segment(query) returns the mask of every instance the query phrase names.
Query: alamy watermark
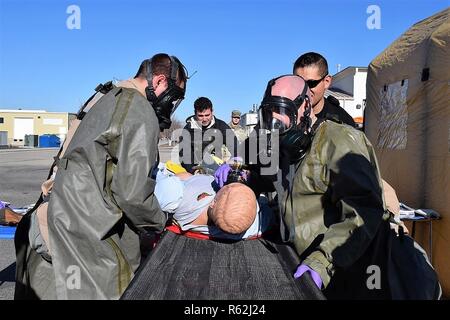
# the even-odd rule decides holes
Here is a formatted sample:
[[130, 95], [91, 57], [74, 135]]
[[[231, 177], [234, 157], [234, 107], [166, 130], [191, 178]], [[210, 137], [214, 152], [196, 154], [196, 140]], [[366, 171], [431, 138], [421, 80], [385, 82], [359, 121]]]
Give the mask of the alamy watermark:
[[66, 281], [66, 285], [67, 289], [72, 290], [77, 290], [81, 288], [81, 274], [80, 267], [75, 265], [69, 265], [66, 271], [67, 276]]
[[66, 13], [70, 15], [66, 18], [66, 27], [70, 30], [74, 30], [74, 29], [78, 30], [81, 29], [81, 11], [79, 6], [75, 5], [69, 5], [66, 10]]
[[380, 29], [381, 29], [381, 10], [379, 6], [377, 5], [369, 5], [367, 8], [366, 13], [371, 15], [367, 18], [366, 23], [366, 25], [369, 30]]
[[379, 266], [375, 265], [371, 265], [367, 267], [366, 273], [371, 276], [369, 276], [366, 282], [366, 285], [369, 290], [380, 290], [381, 288], [381, 271]]
[[252, 131], [245, 142], [239, 143], [235, 137], [233, 130], [227, 128], [225, 138], [221, 131], [216, 129], [209, 129], [203, 132], [200, 130], [194, 130], [193, 135], [189, 130], [183, 129], [176, 129], [172, 134], [172, 140], [179, 140], [179, 159], [180, 163], [196, 165], [202, 164], [209, 165], [214, 164], [214, 159], [212, 154], [219, 158], [223, 158], [223, 147], [224, 145], [233, 158], [236, 156], [242, 158], [246, 164], [258, 164], [261, 168], [261, 175], [275, 175], [279, 170], [279, 134], [277, 130], [271, 131], [264, 130]]

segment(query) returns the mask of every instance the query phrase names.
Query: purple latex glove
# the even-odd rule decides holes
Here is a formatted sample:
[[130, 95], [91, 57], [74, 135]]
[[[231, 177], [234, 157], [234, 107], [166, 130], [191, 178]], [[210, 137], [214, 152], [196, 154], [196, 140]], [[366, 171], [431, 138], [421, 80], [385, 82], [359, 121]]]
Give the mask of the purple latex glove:
[[247, 173], [244, 169], [241, 174], [241, 176], [246, 182], [247, 180]]
[[[229, 159], [228, 163], [234, 164], [233, 163], [233, 162], [237, 162], [242, 164], [243, 162], [243, 158], [241, 157], [233, 157]], [[246, 182], [247, 180], [247, 174], [246, 170], [242, 170], [241, 176]]]
[[319, 274], [308, 266], [303, 264], [301, 264], [297, 269], [294, 275], [294, 278], [300, 278], [305, 272], [309, 272], [313, 280], [319, 289], [321, 289], [323, 283]]
[[0, 200], [0, 209], [2, 209], [6, 207], [6, 204], [4, 203]]
[[220, 188], [223, 187], [226, 182], [228, 177], [228, 173], [229, 173], [231, 169], [230, 165], [225, 163], [226, 164], [222, 164], [215, 172], [214, 175], [216, 183], [218, 184]]

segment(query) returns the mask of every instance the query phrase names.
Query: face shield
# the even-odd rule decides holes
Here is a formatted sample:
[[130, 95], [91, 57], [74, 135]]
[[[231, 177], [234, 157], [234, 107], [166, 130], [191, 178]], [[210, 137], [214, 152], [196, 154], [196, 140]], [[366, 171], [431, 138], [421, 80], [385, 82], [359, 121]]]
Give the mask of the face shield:
[[172, 116], [177, 109], [179, 105], [180, 105], [183, 100], [183, 98], [179, 98], [181, 99], [178, 99], [172, 102], [172, 110], [170, 115]]
[[171, 122], [171, 118], [174, 113], [184, 98], [185, 89], [179, 87], [170, 81], [169, 82], [169, 87], [162, 93], [152, 102], [152, 106], [158, 118], [160, 126], [161, 131], [170, 128]]
[[261, 105], [259, 112], [259, 116], [261, 129], [265, 129], [271, 131], [278, 130], [279, 134], [281, 135], [287, 132], [293, 128], [297, 126], [297, 112], [298, 106], [295, 105], [294, 101], [287, 98], [272, 96], [267, 99], [264, 99]]
[[171, 125], [171, 117], [179, 106], [184, 98], [186, 89], [186, 83], [187, 77], [185, 77], [183, 87], [181, 87], [176, 84], [177, 78], [177, 73], [181, 70], [180, 66], [185, 69], [178, 59], [172, 56], [167, 56], [170, 60], [171, 66], [170, 77], [166, 76], [168, 88], [157, 96], [156, 95], [152, 83], [153, 78], [152, 63], [151, 59], [147, 60], [147, 81], [148, 85], [146, 89], [145, 88], [147, 99], [151, 104], [159, 121], [160, 130], [168, 129]]
[[172, 107], [171, 108], [170, 115], [171, 117], [184, 99], [185, 91], [186, 90], [174, 84], [168, 94], [169, 95], [168, 100], [170, 104], [171, 102]]

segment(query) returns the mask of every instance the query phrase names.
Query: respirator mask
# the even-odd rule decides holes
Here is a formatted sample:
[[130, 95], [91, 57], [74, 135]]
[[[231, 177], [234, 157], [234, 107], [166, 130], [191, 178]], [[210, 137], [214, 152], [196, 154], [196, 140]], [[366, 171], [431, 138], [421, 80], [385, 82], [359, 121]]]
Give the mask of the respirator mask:
[[[293, 100], [285, 97], [271, 95], [272, 87], [281, 76], [270, 81], [267, 86], [259, 111], [259, 115], [260, 127], [270, 132], [278, 131], [280, 139], [280, 151], [289, 156], [289, 163], [292, 164], [299, 162], [304, 156], [312, 141], [311, 130], [311, 121], [310, 117], [311, 109], [311, 104], [307, 95], [308, 87], [306, 83], [301, 93]], [[305, 110], [299, 124], [297, 124], [298, 114], [299, 107], [303, 104], [306, 100]]]
[[183, 69], [184, 67], [175, 56], [169, 56], [171, 67], [170, 76], [167, 80], [168, 84], [168, 88], [157, 97], [155, 93], [152, 82], [153, 77], [152, 64], [152, 60], [148, 59], [146, 63], [147, 77], [148, 87], [147, 85], [146, 92], [147, 100], [151, 103], [159, 122], [160, 132], [171, 127], [171, 117], [184, 98], [186, 89], [186, 82], [184, 88], [179, 87], [176, 83], [178, 70], [179, 70], [180, 65]]

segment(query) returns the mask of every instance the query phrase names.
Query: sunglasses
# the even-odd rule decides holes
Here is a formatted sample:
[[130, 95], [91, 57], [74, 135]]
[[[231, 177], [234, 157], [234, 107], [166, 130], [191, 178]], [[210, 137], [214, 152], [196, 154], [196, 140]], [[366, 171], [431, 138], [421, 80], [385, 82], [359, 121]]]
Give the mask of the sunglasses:
[[314, 88], [329, 75], [328, 74], [327, 72], [321, 79], [315, 80], [307, 80], [306, 82], [308, 86], [310, 89]]
[[240, 117], [237, 117], [233, 116], [232, 118], [236, 119], [240, 119]]

